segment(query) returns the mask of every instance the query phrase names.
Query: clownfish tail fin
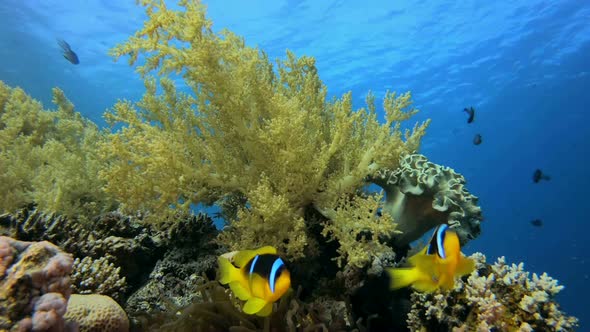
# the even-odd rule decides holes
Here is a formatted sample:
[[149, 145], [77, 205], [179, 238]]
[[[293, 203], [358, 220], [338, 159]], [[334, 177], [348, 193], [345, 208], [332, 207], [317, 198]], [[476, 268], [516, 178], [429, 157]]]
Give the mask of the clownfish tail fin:
[[475, 261], [472, 259], [461, 255], [457, 267], [457, 275], [462, 276], [460, 277], [471, 274], [475, 269]]
[[415, 282], [420, 279], [420, 272], [415, 268], [391, 268], [386, 270], [390, 278], [390, 289], [394, 290], [406, 287], [411, 285]]

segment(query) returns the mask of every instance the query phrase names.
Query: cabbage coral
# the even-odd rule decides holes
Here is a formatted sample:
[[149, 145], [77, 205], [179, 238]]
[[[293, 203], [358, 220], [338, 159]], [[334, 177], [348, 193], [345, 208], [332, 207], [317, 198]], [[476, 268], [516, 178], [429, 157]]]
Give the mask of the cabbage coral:
[[394, 238], [397, 246], [404, 246], [421, 237], [424, 233], [440, 224], [447, 223], [458, 235], [462, 246], [480, 234], [480, 223], [483, 219], [481, 209], [477, 204], [479, 199], [470, 193], [465, 186], [466, 182], [464, 177], [457, 173], [453, 169], [430, 162], [425, 156], [418, 154], [411, 154], [403, 157], [398, 168], [394, 170], [381, 169], [371, 181], [383, 188], [386, 194], [386, 202], [382, 210], [389, 212], [398, 224], [398, 229], [402, 232]]
[[59, 88], [53, 88], [53, 102], [58, 107], [56, 111], [45, 111], [40, 103], [29, 96], [20, 88], [11, 88], [0, 81], [0, 191], [2, 195], [0, 202], [0, 212], [13, 212], [29, 204], [36, 204], [41, 211], [85, 218], [91, 217], [105, 209], [112, 208], [113, 203], [102, 190], [103, 183], [96, 176], [101, 165], [96, 153], [98, 141], [102, 139], [102, 135], [95, 125], [74, 111], [73, 105]]
[[[351, 93], [330, 101], [326, 101], [326, 88], [319, 78], [313, 57], [297, 57], [290, 52], [274, 66], [262, 50], [246, 46], [243, 39], [228, 31], [213, 33], [203, 5], [196, 1], [180, 1], [183, 11], [170, 11], [163, 2], [144, 0], [148, 19], [135, 35], [112, 51], [115, 57], [129, 56], [131, 65], [142, 59], [138, 70], [146, 81], [146, 93], [140, 102], [119, 101], [107, 115], [109, 123], [123, 125], [102, 147], [102, 154], [110, 166], [99, 174], [107, 181], [106, 190], [116, 196], [128, 211], [142, 210], [157, 218], [166, 218], [173, 209], [189, 210], [192, 204], [213, 202], [236, 195], [245, 197], [245, 204], [240, 206], [221, 240], [233, 250], [271, 244], [291, 257], [301, 257], [308, 238], [304, 209], [312, 206], [329, 218], [339, 206], [364, 185], [365, 179], [383, 168], [396, 169], [400, 156], [416, 151], [427, 124], [423, 123], [402, 134], [399, 124], [417, 113], [411, 107], [410, 94], [387, 93], [384, 99], [385, 123], [378, 122], [373, 95], [367, 96], [367, 107], [353, 110]], [[369, 224], [367, 231], [393, 232], [393, 222]], [[171, 77], [179, 75], [190, 91], [188, 94], [178, 91]], [[348, 213], [351, 218], [338, 218], [338, 223], [357, 223], [356, 214]], [[159, 80], [147, 76], [155, 70], [160, 76]], [[327, 236], [338, 238], [340, 232], [328, 232]], [[162, 90], [158, 94], [158, 80]]]

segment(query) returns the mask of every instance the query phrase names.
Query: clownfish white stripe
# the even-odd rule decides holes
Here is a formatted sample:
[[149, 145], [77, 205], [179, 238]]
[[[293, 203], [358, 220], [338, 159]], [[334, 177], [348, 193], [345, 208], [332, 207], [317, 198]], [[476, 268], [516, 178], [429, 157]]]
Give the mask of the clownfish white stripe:
[[281, 258], [277, 258], [273, 263], [272, 267], [271, 268], [269, 280], [271, 292], [274, 293], [276, 281], [277, 271], [278, 271], [280, 267], [284, 266], [284, 263]]
[[443, 241], [445, 233], [448, 228], [447, 224], [443, 224], [438, 227], [436, 234], [437, 238], [437, 246], [438, 252], [440, 257], [444, 259], [446, 256], [444, 248], [444, 243]]
[[252, 276], [254, 272], [254, 268], [259, 258], [259, 255], [256, 255], [253, 260], [250, 266], [248, 277], [249, 277], [249, 281], [251, 282]]

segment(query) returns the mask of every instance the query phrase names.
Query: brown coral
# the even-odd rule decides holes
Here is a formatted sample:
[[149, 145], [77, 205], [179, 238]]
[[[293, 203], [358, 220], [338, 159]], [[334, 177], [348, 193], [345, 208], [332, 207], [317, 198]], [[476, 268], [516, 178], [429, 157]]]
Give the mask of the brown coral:
[[123, 309], [114, 300], [107, 296], [94, 294], [84, 295], [76, 294], [72, 294], [68, 302], [67, 311], [65, 315], [66, 320], [78, 324], [80, 332], [102, 332], [106, 331], [117, 332], [125, 332], [129, 331], [129, 321], [127, 316]]
[[402, 157], [399, 168], [392, 170], [381, 170], [370, 180], [383, 188], [386, 193], [386, 201], [383, 210], [389, 213], [398, 225], [397, 230], [402, 232], [395, 237], [396, 245], [403, 246], [419, 238], [430, 229], [445, 222], [458, 233], [462, 245], [479, 235], [482, 216], [481, 209], [477, 204], [478, 198], [470, 193], [465, 186], [466, 182], [463, 176], [457, 173], [453, 169], [430, 162], [425, 156], [418, 154], [413, 154]]

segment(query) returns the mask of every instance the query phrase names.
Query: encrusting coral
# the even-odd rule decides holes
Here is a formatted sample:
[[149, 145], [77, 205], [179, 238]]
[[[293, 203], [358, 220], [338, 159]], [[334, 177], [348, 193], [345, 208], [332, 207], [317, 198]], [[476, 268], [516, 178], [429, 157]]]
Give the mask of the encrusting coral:
[[[116, 57], [129, 56], [133, 65], [141, 54], [146, 60], [137, 70], [144, 76], [155, 70], [160, 76], [161, 95], [157, 93], [157, 81], [146, 77], [146, 93], [138, 104], [120, 100], [105, 117], [112, 124], [124, 124], [119, 131], [110, 135], [100, 149], [109, 166], [99, 174], [107, 183], [106, 190], [117, 198], [128, 211], [143, 210], [163, 218], [171, 210], [189, 210], [192, 204], [217, 202], [228, 196], [242, 195], [246, 200], [220, 238], [231, 250], [273, 245], [290, 258], [301, 258], [308, 240], [307, 227], [303, 218], [305, 208], [311, 206], [328, 215], [364, 185], [367, 177], [384, 168], [396, 169], [401, 155], [416, 151], [427, 124], [417, 125], [403, 134], [400, 125], [417, 112], [411, 108], [410, 94], [387, 93], [384, 98], [385, 122], [378, 122], [374, 95], [367, 96], [367, 108], [353, 110], [351, 93], [330, 101], [326, 101], [326, 89], [319, 77], [312, 57], [298, 58], [291, 52], [274, 66], [262, 50], [246, 46], [243, 39], [226, 30], [216, 34], [211, 28], [212, 23], [205, 16], [204, 6], [197, 1], [179, 1], [183, 11], [170, 10], [162, 1], [143, 1], [148, 17], [143, 28], [112, 52]], [[368, 232], [393, 232], [394, 224], [386, 228], [386, 222], [367, 223]], [[168, 75], [180, 74], [191, 95], [178, 91]], [[349, 241], [342, 241], [346, 246], [341, 249], [348, 259], [359, 260]], [[355, 219], [332, 221], [340, 223], [356, 223]], [[328, 236], [338, 241], [338, 232], [329, 232]]]
[[72, 267], [73, 260], [71, 255], [65, 253], [56, 246], [46, 241], [40, 242], [30, 242], [18, 241], [8, 237], [0, 236], [0, 330], [33, 331], [65, 331], [67, 326], [64, 316], [71, 291], [69, 277]]
[[486, 265], [484, 255], [478, 253], [471, 256], [477, 263], [476, 270], [464, 281], [458, 280], [453, 291], [430, 294], [412, 293], [412, 309], [408, 316], [408, 325], [411, 331], [436, 330], [459, 331], [574, 331], [578, 324], [577, 319], [561, 312], [554, 298], [563, 288], [557, 281], [544, 273], [540, 276], [526, 272], [523, 268], [523, 263], [508, 265], [502, 256], [492, 265]]
[[76, 216], [81, 219], [90, 217], [112, 208], [114, 203], [102, 189], [103, 183], [96, 175], [102, 166], [95, 149], [103, 136], [95, 124], [85, 119], [75, 111], [73, 105], [59, 88], [53, 88], [53, 102], [57, 107], [56, 111], [44, 110], [41, 104], [27, 95], [21, 88], [10, 88], [0, 80], [0, 188], [3, 198], [0, 202], [0, 212], [14, 212], [18, 209], [34, 203], [43, 212], [55, 212], [70, 216]]
[[479, 235], [482, 216], [481, 209], [477, 204], [478, 198], [467, 191], [465, 178], [450, 168], [432, 163], [424, 156], [420, 154], [413, 154], [402, 157], [398, 168], [392, 170], [382, 169], [370, 180], [385, 189], [386, 201], [382, 210], [389, 213], [397, 224], [397, 228], [400, 232], [395, 237], [395, 244], [402, 247], [419, 238], [427, 231], [441, 224], [448, 224], [458, 235], [462, 246]]

